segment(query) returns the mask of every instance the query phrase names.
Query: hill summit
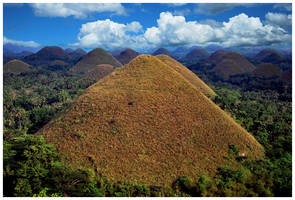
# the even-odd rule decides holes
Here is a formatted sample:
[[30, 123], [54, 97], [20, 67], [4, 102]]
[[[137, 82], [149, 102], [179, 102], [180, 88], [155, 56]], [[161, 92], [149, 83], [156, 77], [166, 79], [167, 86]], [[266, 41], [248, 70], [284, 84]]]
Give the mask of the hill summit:
[[6, 73], [19, 74], [25, 72], [32, 70], [31, 69], [30, 65], [27, 64], [22, 61], [15, 59], [13, 60], [12, 60], [7, 63], [3, 66], [3, 72]]
[[[230, 145], [236, 145], [246, 155], [251, 159], [263, 157], [263, 147], [257, 142], [253, 136], [246, 131], [209, 99], [196, 87], [180, 73], [156, 57], [149, 55], [139, 55], [120, 70], [113, 72], [85, 90], [85, 92], [72, 103], [65, 112], [58, 116], [42, 128], [37, 134], [43, 136], [48, 143], [54, 144], [58, 151], [65, 154], [65, 160], [75, 167], [81, 166], [94, 168], [98, 172], [113, 180], [135, 180], [139, 183], [152, 184], [170, 184], [177, 178], [185, 175], [198, 178], [200, 174], [207, 173], [211, 175], [215, 173], [218, 167], [229, 162], [226, 158]], [[236, 161], [232, 160], [231, 164], [234, 165]]]
[[100, 48], [96, 48], [88, 53], [84, 56], [82, 58], [79, 62], [70, 69], [71, 72], [78, 73], [85, 73], [89, 72], [94, 69], [97, 65], [102, 64], [109, 64], [115, 67], [121, 67], [122, 65], [119, 61], [114, 58], [111, 54]]

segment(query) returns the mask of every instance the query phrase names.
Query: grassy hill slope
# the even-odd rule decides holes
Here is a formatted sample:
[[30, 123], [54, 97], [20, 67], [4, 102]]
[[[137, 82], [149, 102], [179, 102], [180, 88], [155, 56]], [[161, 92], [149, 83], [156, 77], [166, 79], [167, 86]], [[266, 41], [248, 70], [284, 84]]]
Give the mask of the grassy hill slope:
[[7, 63], [3, 66], [3, 71], [4, 73], [8, 73], [19, 74], [25, 72], [32, 70], [31, 69], [30, 65], [29, 65], [26, 63], [22, 61], [15, 59], [13, 60], [12, 60]]
[[[229, 145], [234, 144], [251, 159], [260, 158], [263, 154], [263, 147], [245, 130], [178, 72], [157, 58], [150, 55], [140, 55], [119, 71], [115, 71], [87, 89], [64, 113], [54, 119], [40, 130], [36, 135], [43, 135], [47, 142], [54, 144], [58, 151], [64, 153], [64, 159], [77, 168], [81, 166], [94, 168], [98, 172], [113, 180], [135, 180], [139, 183], [152, 184], [170, 184], [177, 178], [184, 175], [197, 178], [200, 174], [207, 173], [211, 175], [216, 172], [216, 168], [229, 162], [225, 157], [228, 153]], [[232, 160], [231, 165], [236, 163]]]

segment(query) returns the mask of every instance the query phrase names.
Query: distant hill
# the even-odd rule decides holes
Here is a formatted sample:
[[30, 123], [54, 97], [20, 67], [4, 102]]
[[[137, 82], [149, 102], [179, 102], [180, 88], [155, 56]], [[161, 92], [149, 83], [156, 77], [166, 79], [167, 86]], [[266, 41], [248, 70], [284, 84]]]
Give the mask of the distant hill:
[[212, 71], [213, 71], [219, 76], [227, 80], [230, 76], [240, 74], [247, 73], [251, 73], [255, 68], [255, 66], [251, 63], [244, 57], [240, 54], [234, 52], [230, 52], [222, 50], [218, 50], [212, 54], [211, 55], [208, 59], [208, 63], [209, 62], [215, 65], [215, 66]]
[[171, 57], [175, 57], [174, 56], [171, 52], [164, 48], [160, 48], [158, 49], [154, 52], [153, 52], [152, 56], [153, 54], [154, 56], [163, 54]]
[[287, 70], [282, 72], [280, 79], [289, 84], [292, 85], [292, 68], [290, 68]]
[[253, 74], [257, 76], [269, 77], [276, 76], [280, 76], [282, 72], [278, 67], [270, 63], [264, 63], [262, 64], [261, 64], [254, 69]]
[[23, 61], [15, 59], [16, 60], [12, 60], [7, 63], [3, 66], [3, 72], [5, 73], [9, 73], [16, 74], [16, 75], [21, 73], [30, 71], [31, 70], [31, 66], [26, 63], [23, 62]]
[[188, 81], [197, 88], [204, 94], [207, 96], [213, 97], [216, 96], [216, 93], [207, 85], [194, 73], [180, 63], [170, 57], [166, 55], [157, 55], [156, 57], [169, 66], [178, 72]]
[[55, 46], [48, 46], [41, 49], [41, 50], [34, 54], [24, 57], [24, 59], [23, 60], [29, 64], [36, 66], [41, 65], [47, 65], [53, 61], [56, 60], [61, 60], [66, 62], [70, 62], [72, 58], [71, 57], [66, 51], [59, 47]]
[[90, 83], [93, 83], [98, 81], [115, 70], [115, 67], [111, 65], [107, 64], [102, 64], [98, 65], [93, 69], [84, 75], [81, 79], [81, 80], [86, 81]]
[[199, 60], [202, 59], [208, 58], [210, 55], [205, 49], [201, 48], [196, 48], [192, 50], [187, 54], [186, 54], [184, 58], [183, 58], [184, 60], [194, 62]]
[[118, 50], [113, 50], [115, 51], [110, 52], [113, 57], [118, 58], [118, 57], [121, 53], [122, 51], [123, 53], [124, 49], [116, 49]]
[[3, 62], [4, 64], [11, 60], [17, 59], [21, 60], [22, 59], [26, 56], [31, 55], [34, 53], [29, 51], [24, 51], [17, 53], [7, 50], [4, 50], [3, 53]]
[[69, 53], [69, 54], [74, 60], [78, 60], [79, 59], [83, 56], [87, 54], [88, 53], [80, 48], [79, 48], [75, 50]]
[[68, 53], [70, 53], [74, 51], [72, 48], [68, 48], [64, 50]]
[[119, 61], [114, 58], [111, 54], [100, 48], [96, 48], [88, 53], [75, 65], [71, 68], [70, 69], [71, 72], [78, 73], [87, 73], [94, 69], [97, 65], [102, 64], [109, 64], [115, 67], [121, 67], [122, 65]]
[[117, 59], [118, 59], [119, 62], [124, 65], [127, 64], [133, 59], [139, 55], [140, 54], [132, 49], [129, 48], [121, 52]]
[[231, 166], [237, 166], [237, 161], [229, 157], [229, 145], [236, 145], [249, 160], [262, 158], [264, 154], [263, 147], [256, 141], [254, 137], [245, 130], [194, 86], [180, 73], [157, 58], [150, 55], [140, 55], [122, 68], [110, 74], [91, 86], [68, 107], [65, 112], [59, 115], [37, 132], [37, 135], [42, 135], [48, 143], [53, 144], [59, 152], [64, 154], [63, 160], [69, 163], [75, 168], [84, 167], [93, 168], [96, 172], [101, 173], [110, 180], [120, 181], [125, 180], [131, 180], [141, 184], [156, 185], [170, 184], [178, 178], [186, 175], [198, 179], [201, 174], [214, 175], [218, 167], [230, 163]]
[[284, 56], [278, 51], [274, 49], [268, 48], [259, 52], [253, 59], [254, 63], [260, 64], [261, 63], [271, 63], [276, 65], [283, 70], [285, 70], [291, 67], [292, 65], [292, 61], [291, 59]]

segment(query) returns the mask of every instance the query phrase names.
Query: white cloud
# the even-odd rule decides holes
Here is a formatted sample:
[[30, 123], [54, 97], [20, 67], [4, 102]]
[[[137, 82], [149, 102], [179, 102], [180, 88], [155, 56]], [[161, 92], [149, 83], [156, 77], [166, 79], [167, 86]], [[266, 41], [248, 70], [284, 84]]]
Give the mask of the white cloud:
[[186, 5], [186, 3], [170, 3], [166, 5], [173, 7], [178, 7]]
[[100, 47], [108, 49], [123, 47], [134, 47], [139, 48], [145, 44], [144, 38], [139, 36], [135, 36], [134, 33], [138, 33], [143, 28], [139, 22], [133, 22], [126, 25], [117, 23], [107, 19], [105, 20], [98, 20], [94, 22], [90, 22], [82, 25], [80, 32], [78, 36], [78, 42], [71, 46], [78, 46], [86, 48], [93, 48]]
[[279, 4], [275, 4], [273, 7], [273, 8], [281, 10], [292, 11], [292, 4], [290, 3], [277, 3]]
[[63, 3], [34, 3], [30, 5], [34, 10], [34, 14], [38, 16], [45, 17], [66, 17], [73, 16], [76, 18], [85, 18], [90, 15], [88, 14], [94, 13], [109, 12], [114, 13], [120, 15], [125, 15], [126, 13], [124, 8], [121, 4], [117, 3]]
[[176, 10], [172, 13], [175, 15], [185, 16], [190, 14], [191, 12], [192, 11], [188, 8], [184, 9]]
[[139, 22], [133, 22], [129, 24], [119, 24], [108, 19], [87, 23], [82, 25], [78, 38], [79, 42], [74, 45], [89, 48], [100, 47], [110, 49], [122, 47], [128, 47], [138, 49], [171, 46], [182, 46], [197, 45], [204, 46], [210, 44], [217, 44], [225, 47], [256, 46], [278, 44], [285, 44], [291, 41], [291, 35], [282, 28], [276, 25], [268, 24], [263, 24], [259, 17], [250, 17], [243, 13], [231, 18], [226, 22], [217, 22], [213, 20], [204, 20], [199, 22], [195, 21], [186, 21], [185, 17], [181, 16], [175, 16], [168, 12], [162, 12], [157, 22], [157, 25], [143, 30]]
[[6, 44], [12, 44], [18, 46], [26, 47], [30, 47], [37, 48], [41, 46], [41, 45], [33, 41], [22, 41], [12, 40], [5, 37], [3, 38], [3, 42], [4, 46]]
[[268, 12], [265, 16], [266, 19], [266, 23], [271, 25], [278, 26], [285, 28], [291, 27], [292, 25], [292, 16], [291, 14], [287, 15], [282, 13], [276, 13]]
[[247, 7], [251, 7], [255, 5], [256, 4], [248, 3], [199, 3], [195, 9], [195, 12], [198, 13], [209, 15], [213, 15], [224, 12], [225, 11], [233, 9], [235, 7], [240, 6]]

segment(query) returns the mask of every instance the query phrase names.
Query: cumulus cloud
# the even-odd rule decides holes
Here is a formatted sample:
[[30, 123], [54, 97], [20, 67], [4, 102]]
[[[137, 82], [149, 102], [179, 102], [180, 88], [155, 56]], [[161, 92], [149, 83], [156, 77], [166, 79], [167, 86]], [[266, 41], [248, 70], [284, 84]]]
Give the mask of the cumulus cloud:
[[122, 24], [114, 22], [108, 19], [104, 20], [98, 20], [94, 22], [90, 22], [82, 25], [78, 37], [78, 42], [71, 46], [78, 46], [86, 48], [93, 48], [100, 47], [108, 49], [123, 47], [127, 46], [140, 48], [145, 42], [143, 38], [139, 36], [134, 35], [134, 33], [137, 33], [143, 29], [140, 23], [135, 21], [131, 23], [127, 24]]
[[188, 8], [184, 9], [175, 10], [173, 13], [175, 15], [185, 16], [191, 14], [191, 10]]
[[279, 3], [277, 4], [276, 4], [272, 7], [275, 9], [284, 10], [288, 11], [292, 11], [292, 4], [290, 3]]
[[292, 26], [292, 18], [291, 14], [287, 15], [282, 13], [275, 13], [269, 12], [265, 15], [266, 23], [275, 26], [283, 27], [284, 28], [288, 28]]
[[197, 45], [204, 46], [210, 44], [217, 44], [225, 47], [256, 46], [279, 44], [286, 43], [291, 41], [291, 35], [281, 27], [277, 25], [267, 24], [269, 23], [263, 24], [259, 17], [250, 17], [243, 13], [233, 17], [225, 22], [217, 22], [213, 20], [193, 21], [186, 21], [185, 16], [176, 16], [169, 12], [162, 12], [157, 22], [157, 25], [143, 30], [139, 22], [133, 22], [129, 24], [119, 24], [108, 19], [106, 20], [100, 20], [82, 25], [78, 38], [79, 42], [74, 45], [88, 48], [101, 47], [109, 49], [128, 46], [135, 49], [150, 48], [165, 46], [182, 46]]
[[240, 6], [249, 7], [254, 6], [254, 4], [248, 3], [199, 3], [195, 9], [195, 12], [198, 13], [209, 15], [213, 15], [224, 12], [225, 11], [233, 9], [235, 7]]
[[8, 38], [4, 36], [3, 41], [4, 46], [6, 44], [12, 44], [18, 46], [26, 47], [30, 47], [37, 48], [41, 46], [41, 45], [33, 41], [20, 41], [8, 39]]
[[30, 5], [34, 10], [34, 14], [38, 16], [45, 17], [66, 17], [73, 16], [76, 18], [85, 18], [89, 16], [89, 14], [94, 13], [110, 12], [113, 13], [120, 15], [125, 15], [126, 13], [124, 8], [121, 4], [115, 3], [85, 3], [81, 4], [75, 3], [34, 3]]

